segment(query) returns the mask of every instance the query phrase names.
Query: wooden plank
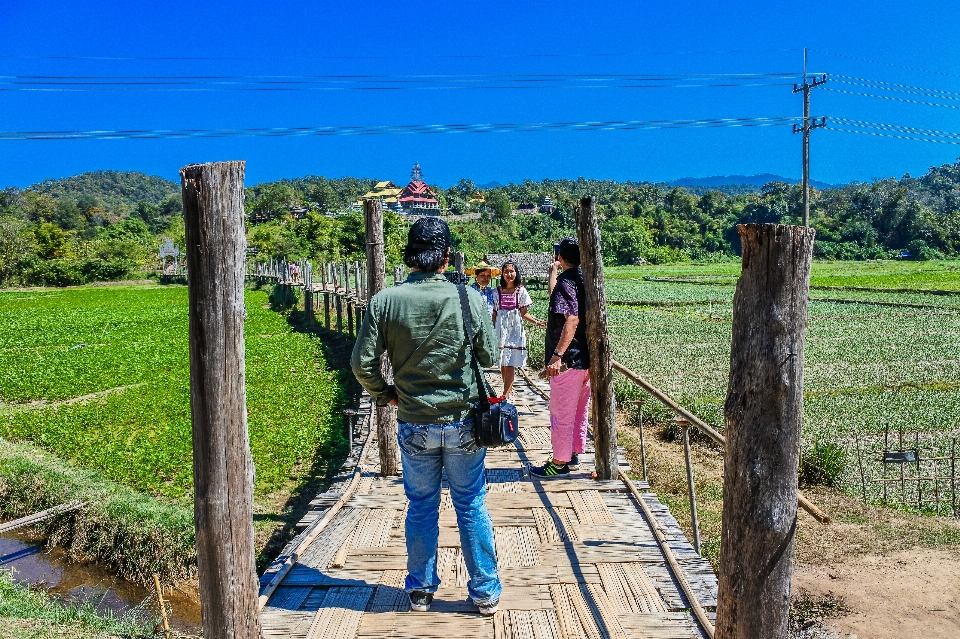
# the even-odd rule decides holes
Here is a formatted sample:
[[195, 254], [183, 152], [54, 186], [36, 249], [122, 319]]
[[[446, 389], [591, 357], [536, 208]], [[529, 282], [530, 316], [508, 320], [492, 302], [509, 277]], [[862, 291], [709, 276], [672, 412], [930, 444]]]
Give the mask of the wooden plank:
[[539, 564], [539, 557], [537, 549], [538, 535], [534, 527], [503, 526], [494, 528], [494, 539], [498, 566], [503, 568], [510, 567], [535, 566]]
[[488, 617], [482, 617], [476, 613], [450, 612], [444, 614], [408, 612], [400, 613], [370, 613], [363, 615], [356, 639], [449, 639], [459, 637], [489, 637], [493, 635], [493, 620]]
[[328, 592], [323, 605], [317, 612], [305, 639], [354, 639], [364, 610], [373, 592], [373, 588], [335, 587]]
[[265, 609], [296, 611], [310, 593], [313, 587], [307, 586], [298, 586], [286, 585], [277, 588], [274, 592]]

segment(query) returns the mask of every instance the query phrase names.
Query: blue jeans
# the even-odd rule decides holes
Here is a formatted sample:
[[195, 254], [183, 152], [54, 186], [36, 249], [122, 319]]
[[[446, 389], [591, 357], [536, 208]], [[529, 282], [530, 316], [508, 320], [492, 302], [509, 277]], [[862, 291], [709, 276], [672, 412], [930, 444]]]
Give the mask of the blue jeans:
[[409, 502], [405, 524], [408, 575], [405, 580], [405, 591], [436, 592], [441, 581], [437, 572], [438, 528], [442, 470], [445, 470], [458, 523], [462, 550], [469, 575], [468, 592], [471, 599], [478, 604], [498, 601], [502, 588], [497, 569], [492, 523], [485, 506], [486, 480], [484, 465], [485, 449], [477, 447], [474, 441], [473, 419], [448, 424], [420, 424], [399, 422], [398, 434], [405, 492]]

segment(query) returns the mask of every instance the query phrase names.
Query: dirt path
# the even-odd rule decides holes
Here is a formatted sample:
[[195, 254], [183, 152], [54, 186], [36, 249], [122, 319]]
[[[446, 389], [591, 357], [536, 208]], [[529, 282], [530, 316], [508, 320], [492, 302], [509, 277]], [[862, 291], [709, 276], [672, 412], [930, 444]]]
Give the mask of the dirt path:
[[884, 555], [851, 556], [834, 563], [820, 566], [797, 566], [794, 577], [794, 590], [802, 588], [816, 598], [833, 595], [841, 597], [851, 612], [838, 618], [825, 620], [825, 626], [834, 628], [845, 637], [854, 634], [860, 639], [899, 639], [903, 638], [954, 639], [960, 636], [960, 551], [953, 549], [919, 549], [900, 551]]

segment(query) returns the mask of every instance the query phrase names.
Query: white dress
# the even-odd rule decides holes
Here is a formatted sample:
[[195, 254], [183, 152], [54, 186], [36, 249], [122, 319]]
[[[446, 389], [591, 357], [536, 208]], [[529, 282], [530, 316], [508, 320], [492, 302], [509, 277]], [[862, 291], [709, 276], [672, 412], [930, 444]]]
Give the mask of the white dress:
[[494, 294], [494, 307], [497, 313], [495, 327], [500, 349], [500, 366], [521, 367], [525, 365], [527, 357], [527, 343], [520, 308], [532, 306], [532, 301], [526, 289], [521, 286], [512, 293], [503, 292], [498, 286]]

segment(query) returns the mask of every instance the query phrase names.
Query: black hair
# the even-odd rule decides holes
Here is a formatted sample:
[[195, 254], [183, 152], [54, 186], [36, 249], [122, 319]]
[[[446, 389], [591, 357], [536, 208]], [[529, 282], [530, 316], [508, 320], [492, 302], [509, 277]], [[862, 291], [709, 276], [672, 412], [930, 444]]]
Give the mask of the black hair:
[[403, 255], [404, 263], [409, 267], [424, 271], [439, 271], [447, 257], [447, 251], [451, 245], [449, 229], [445, 221], [435, 217], [426, 217], [420, 219], [412, 225], [408, 233], [408, 238]]
[[573, 237], [565, 237], [560, 242], [559, 254], [571, 267], [579, 267], [581, 263], [580, 251], [577, 238]]
[[514, 267], [516, 275], [514, 282], [515, 288], [520, 288], [523, 284], [520, 270], [516, 263], [512, 260], [508, 260], [501, 266], [500, 287], [506, 287], [507, 285], [503, 275], [504, 271], [507, 265], [511, 265]]

